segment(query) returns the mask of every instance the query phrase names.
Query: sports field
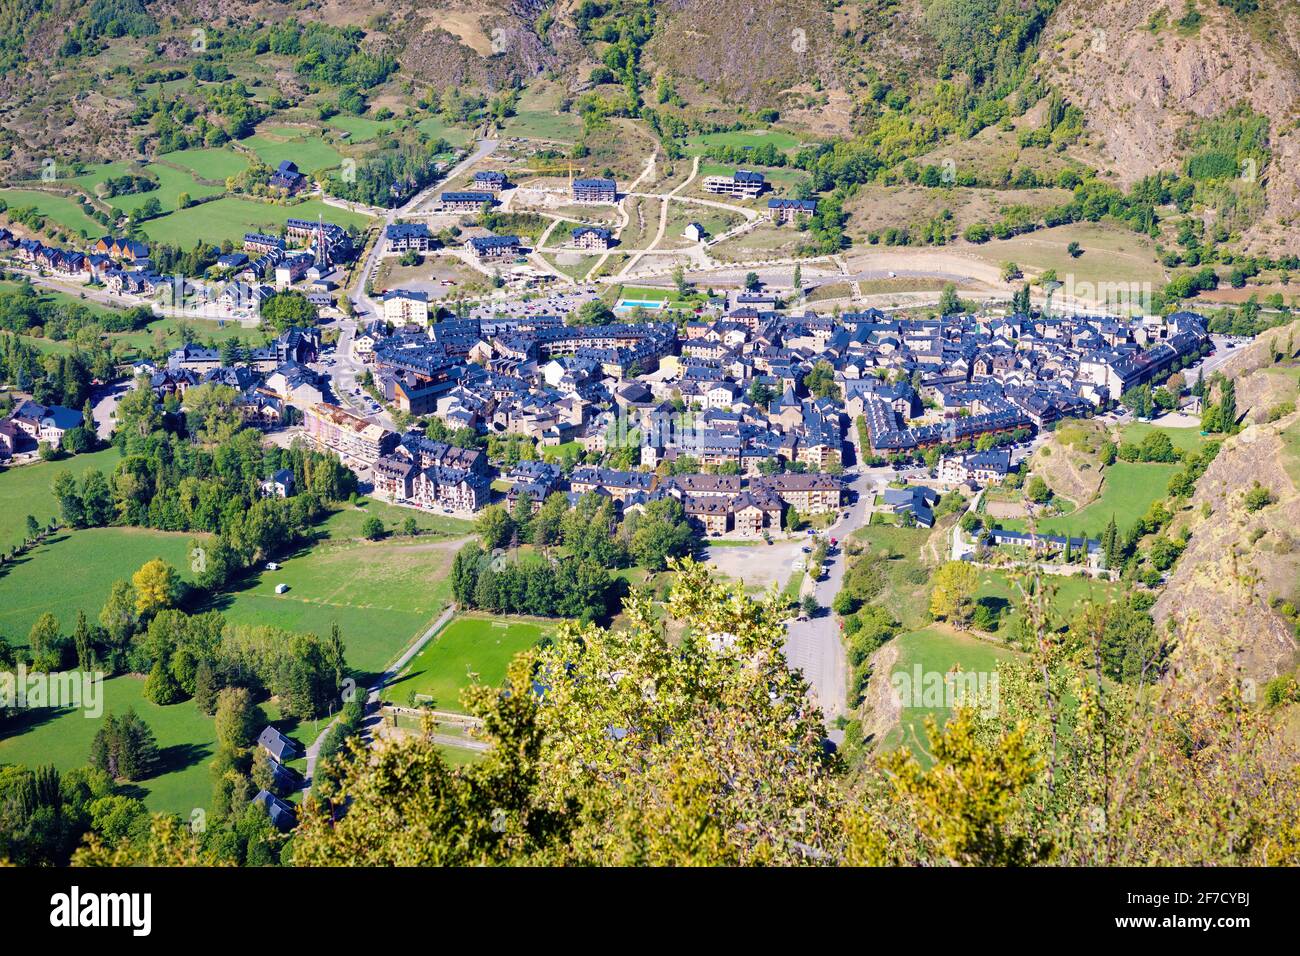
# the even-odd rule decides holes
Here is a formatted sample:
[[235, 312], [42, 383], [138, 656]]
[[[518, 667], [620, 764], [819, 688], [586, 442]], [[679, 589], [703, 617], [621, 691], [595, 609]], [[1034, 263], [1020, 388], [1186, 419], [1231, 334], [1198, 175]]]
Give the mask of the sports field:
[[515, 618], [494, 618], [478, 615], [466, 614], [457, 617], [438, 634], [383, 691], [383, 700], [408, 706], [414, 693], [416, 700], [429, 703], [437, 710], [461, 712], [460, 692], [475, 682], [495, 686], [504, 679], [508, 663], [514, 655], [536, 644], [544, 635], [543, 624]]
[[265, 203], [234, 197], [224, 197], [208, 203], [177, 211], [144, 224], [142, 229], [151, 240], [171, 243], [187, 249], [200, 240], [218, 243], [226, 239], [240, 240], [246, 232], [269, 229], [277, 232], [288, 218], [315, 219], [319, 216], [342, 227], [355, 226], [363, 229], [369, 220], [362, 215], [327, 205], [315, 199], [288, 206]]

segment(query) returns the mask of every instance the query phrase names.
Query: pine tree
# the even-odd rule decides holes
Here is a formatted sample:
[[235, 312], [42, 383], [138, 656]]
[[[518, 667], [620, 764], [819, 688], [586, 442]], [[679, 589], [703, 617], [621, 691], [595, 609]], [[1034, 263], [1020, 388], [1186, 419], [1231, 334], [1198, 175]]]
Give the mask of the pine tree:
[[204, 659], [197, 667], [195, 679], [195, 689], [193, 697], [196, 706], [201, 713], [210, 716], [215, 713], [219, 688], [212, 668], [209, 662]]
[[90, 671], [95, 667], [94, 653], [91, 644], [89, 627], [84, 610], [78, 610], [74, 634], [74, 642], [78, 668], [83, 671]]

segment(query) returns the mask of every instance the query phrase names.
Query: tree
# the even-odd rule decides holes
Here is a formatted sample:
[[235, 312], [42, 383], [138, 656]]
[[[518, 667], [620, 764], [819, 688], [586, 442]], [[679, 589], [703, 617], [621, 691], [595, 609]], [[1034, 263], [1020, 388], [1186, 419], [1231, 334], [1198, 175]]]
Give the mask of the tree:
[[744, 287], [747, 292], [756, 292], [760, 290], [762, 286], [761, 280], [756, 272], [751, 271], [747, 273], [744, 279]]
[[78, 484], [70, 471], [64, 469], [57, 473], [52, 483], [52, 491], [59, 504], [64, 523], [71, 528], [79, 528], [85, 526], [85, 512], [83, 507]]
[[1040, 475], [1034, 474], [1025, 486], [1025, 495], [1032, 502], [1036, 504], [1046, 504], [1052, 497], [1051, 489]]
[[227, 687], [218, 694], [215, 721], [216, 740], [219, 748], [233, 754], [240, 754], [253, 744], [257, 733], [257, 717], [251, 696], [246, 688]]
[[176, 679], [171, 669], [164, 660], [160, 659], [155, 662], [146, 679], [143, 691], [145, 697], [153, 703], [163, 706], [179, 702], [185, 698], [184, 690]]
[[96, 769], [106, 772], [111, 778], [135, 781], [145, 779], [153, 773], [157, 762], [158, 753], [156, 739], [152, 731], [133, 709], [129, 709], [120, 717], [106, 715], [92, 742], [89, 763]]
[[179, 580], [174, 568], [159, 558], [155, 558], [144, 564], [132, 577], [132, 586], [135, 596], [135, 612], [140, 617], [146, 617], [162, 609], [173, 606], [177, 595]]
[[948, 561], [934, 573], [929, 610], [935, 618], [947, 620], [959, 628], [963, 628], [970, 622], [972, 598], [978, 583], [978, 573], [972, 565], [963, 561]]
[[361, 525], [360, 532], [364, 538], [374, 541], [383, 537], [385, 532], [383, 521], [375, 515], [367, 515]]
[[945, 316], [957, 314], [962, 311], [962, 306], [954, 284], [950, 282], [943, 285], [938, 306], [940, 314]]
[[475, 528], [484, 549], [491, 550], [502, 547], [509, 543], [515, 531], [514, 523], [509, 515], [501, 505], [489, 505], [480, 512], [475, 523]]

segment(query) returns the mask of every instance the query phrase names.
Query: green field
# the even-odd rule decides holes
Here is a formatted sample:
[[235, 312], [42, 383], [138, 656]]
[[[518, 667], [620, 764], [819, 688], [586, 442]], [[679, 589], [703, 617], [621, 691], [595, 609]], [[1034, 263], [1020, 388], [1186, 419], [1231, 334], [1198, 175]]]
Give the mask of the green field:
[[[1099, 538], [1113, 515], [1122, 533], [1145, 514], [1153, 502], [1165, 497], [1169, 480], [1178, 469], [1178, 465], [1120, 461], [1107, 468], [1100, 496], [1089, 504], [1068, 514], [1040, 519], [1037, 523], [1037, 530], [1042, 533], [1063, 535], [1068, 534]], [[1020, 519], [1004, 519], [998, 522], [1007, 530], [1027, 530], [1026, 523]]]
[[1123, 442], [1138, 444], [1152, 432], [1162, 432], [1169, 437], [1174, 448], [1183, 452], [1192, 452], [1199, 451], [1205, 440], [1197, 427], [1165, 427], [1154, 423], [1134, 422], [1125, 426], [1120, 434]]
[[[1111, 582], [1080, 575], [1072, 576], [1051, 575], [1045, 577], [1046, 583], [1056, 591], [1053, 603], [1057, 625], [1067, 624], [1084, 601], [1106, 602], [1119, 595], [1119, 586]], [[1021, 614], [1019, 607], [1022, 602], [1019, 590], [1004, 571], [983, 570], [975, 594], [975, 601], [987, 603], [1000, 612], [999, 626], [996, 635], [1004, 640], [1011, 632]]]
[[913, 629], [922, 627], [929, 619], [929, 571], [920, 559], [920, 552], [930, 533], [925, 529], [873, 524], [856, 529], [850, 535], [863, 545], [863, 557], [849, 560], [885, 560], [885, 585], [876, 602], [885, 607], [905, 628]]
[[174, 164], [188, 169], [200, 178], [217, 181], [236, 175], [248, 167], [247, 158], [229, 148], [195, 148], [168, 153], [159, 157], [159, 161]]
[[392, 129], [394, 124], [391, 120], [383, 122], [363, 117], [338, 114], [325, 121], [325, 125], [333, 129], [346, 132], [350, 142], [365, 142], [375, 139], [381, 132]]
[[200, 239], [214, 243], [229, 239], [237, 242], [249, 231], [270, 229], [276, 232], [288, 218], [316, 219], [318, 215], [343, 227], [353, 226], [364, 228], [369, 221], [367, 217], [350, 211], [332, 207], [314, 199], [288, 206], [265, 203], [234, 197], [225, 197], [213, 201], [181, 210], [145, 223], [143, 229], [150, 239], [189, 248]]
[[710, 147], [717, 146], [752, 148], [769, 144], [782, 151], [787, 153], [799, 147], [801, 141], [790, 133], [778, 130], [756, 129], [710, 133], [689, 137], [685, 143], [685, 150], [688, 155], [700, 154]]
[[110, 177], [120, 176], [134, 168], [138, 174], [158, 180], [158, 188], [150, 191], [102, 198], [103, 203], [130, 214], [151, 198], [158, 200], [163, 211], [170, 212], [178, 208], [178, 197], [185, 192], [194, 200], [222, 193], [224, 187], [203, 184], [196, 180], [193, 174], [167, 165], [158, 164], [136, 165], [120, 162], [95, 167], [71, 180], [92, 195], [98, 196], [97, 187]]
[[[958, 666], [962, 671], [992, 675], [1000, 661], [1011, 658], [1013, 653], [982, 640], [945, 629], [929, 628], [899, 636], [895, 641], [899, 655], [889, 676], [892, 682], [904, 674], [913, 679], [916, 665], [920, 665], [922, 674], [936, 673], [943, 674]], [[932, 717], [942, 725], [951, 713], [947, 706], [926, 706], [923, 697], [912, 701], [904, 700], [898, 723], [883, 737], [882, 746], [887, 749], [908, 746], [923, 764], [930, 763], [925, 717]]]
[[450, 125], [435, 117], [429, 117], [417, 123], [416, 128], [429, 139], [444, 139], [454, 147], [463, 147], [470, 141], [470, 133], [463, 129]]
[[528, 91], [521, 96], [516, 114], [505, 120], [503, 127], [506, 136], [570, 143], [576, 141], [581, 131], [581, 122], [576, 113], [558, 111], [559, 95], [553, 92], [536, 92]]
[[35, 190], [5, 189], [0, 191], [0, 200], [12, 208], [34, 207], [37, 212], [55, 224], [75, 233], [83, 232], [88, 237], [104, 233], [104, 227], [84, 213], [81, 206], [71, 198]]
[[342, 155], [317, 135], [288, 128], [277, 127], [272, 129], [265, 128], [257, 134], [240, 142], [241, 146], [253, 151], [267, 166], [276, 167], [284, 160], [292, 160], [305, 175], [337, 167], [342, 161]]
[[383, 691], [383, 699], [404, 706], [408, 705], [412, 694], [431, 703], [435, 709], [454, 712], [461, 712], [460, 692], [474, 682], [470, 674], [477, 675], [479, 683], [495, 686], [504, 679], [508, 663], [515, 654], [536, 644], [543, 636], [543, 625], [532, 621], [507, 618], [497, 619], [467, 614], [456, 618], [435, 637]]
[[[26, 515], [31, 514], [43, 525], [58, 516], [58, 506], [51, 491], [52, 478], [61, 470], [68, 469], [78, 478], [86, 469], [97, 468], [109, 476], [120, 459], [118, 451], [112, 447], [101, 451], [74, 456], [58, 462], [36, 462], [32, 464], [11, 467], [0, 473], [0, 550], [7, 551], [25, 538]], [[4, 589], [3, 578], [0, 578], [0, 590]]]
[[189, 543], [193, 535], [132, 528], [94, 528], [80, 530], [57, 532], [45, 543], [5, 566], [0, 577], [0, 593], [6, 598], [0, 608], [0, 632], [14, 645], [26, 645], [28, 634], [37, 617], [47, 610], [56, 616], [64, 633], [71, 633], [78, 609], [85, 612], [89, 621], [95, 622], [114, 581], [127, 579], [148, 561], [158, 557], [175, 567], [182, 579], [190, 578]]
[[[446, 577], [467, 523], [369, 502], [363, 510], [346, 506], [321, 524], [317, 543], [279, 561], [279, 571], [260, 570], [231, 593], [217, 597], [212, 606], [234, 623], [274, 625], [296, 632], [312, 632], [324, 637], [336, 622], [346, 638], [348, 663], [368, 677], [376, 674], [425, 629], [450, 601], [450, 586]], [[416, 537], [390, 537], [374, 543], [360, 539], [360, 524], [367, 514], [377, 514], [391, 530], [408, 515], [416, 515], [424, 533]], [[289, 584], [289, 591], [276, 595], [275, 586]]]
[[[208, 807], [212, 790], [212, 777], [208, 765], [215, 750], [214, 720], [200, 713], [192, 701], [161, 707], [143, 698], [144, 678], [133, 676], [118, 676], [102, 682], [104, 713], [121, 714], [132, 706], [156, 735], [161, 765], [159, 774], [129, 787], [130, 795], [141, 797], [154, 812], [177, 812], [187, 819], [192, 809]], [[91, 742], [102, 721], [88, 718], [82, 709], [38, 709], [22, 712], [7, 724], [8, 735], [0, 741], [0, 763], [15, 763], [33, 767], [52, 764], [62, 772], [87, 765]]]

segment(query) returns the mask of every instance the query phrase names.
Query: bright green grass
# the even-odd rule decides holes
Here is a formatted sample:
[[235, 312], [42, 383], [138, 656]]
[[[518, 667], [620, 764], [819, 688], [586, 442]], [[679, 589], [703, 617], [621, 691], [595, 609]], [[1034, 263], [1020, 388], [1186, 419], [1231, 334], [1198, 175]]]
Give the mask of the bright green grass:
[[[286, 139], [259, 134], [241, 141], [241, 145], [255, 152], [266, 165], [276, 167], [284, 160], [290, 160], [296, 163], [300, 171], [308, 174], [337, 167], [342, 162], [342, 155], [318, 136], [302, 134], [294, 138]], [[296, 131], [283, 130], [286, 135]]]
[[453, 620], [411, 661], [406, 670], [383, 690], [383, 699], [406, 706], [412, 693], [429, 696], [435, 709], [461, 713], [460, 692], [474, 682], [470, 674], [476, 674], [480, 683], [495, 687], [504, 679], [508, 663], [515, 654], [536, 644], [543, 635], [543, 627], [537, 623], [515, 619], [464, 615]]
[[[136, 676], [119, 676], [102, 682], [104, 713], [122, 714], [132, 706], [156, 736], [160, 756], [161, 772], [132, 786], [153, 812], [177, 812], [187, 819], [192, 809], [208, 807], [212, 791], [211, 771], [208, 766], [215, 751], [215, 731], [213, 719], [202, 715], [191, 701], [161, 707], [143, 698], [144, 679]], [[87, 765], [92, 740], [102, 721], [86, 717], [83, 710], [64, 708], [25, 711], [6, 725], [7, 734], [0, 742], [0, 763], [14, 763], [33, 767], [52, 764], [62, 772]]]
[[199, 148], [178, 151], [162, 155], [159, 159], [191, 170], [198, 177], [209, 180], [222, 180], [240, 173], [248, 167], [248, 161], [246, 157], [228, 148]]
[[329, 206], [315, 199], [289, 206], [269, 204], [235, 197], [225, 197], [211, 202], [181, 210], [145, 223], [143, 229], [150, 239], [189, 248], [198, 240], [218, 243], [224, 240], [239, 241], [246, 232], [262, 229], [278, 230], [288, 218], [316, 219], [318, 215], [343, 227], [352, 225], [363, 229], [369, 220], [363, 215]]
[[[416, 518], [427, 532], [415, 537], [390, 537], [374, 543], [360, 539], [360, 523], [368, 513], [380, 516], [390, 530], [412, 510], [398, 509], [393, 521], [380, 503], [372, 501], [362, 512], [347, 506], [322, 523], [318, 542], [278, 561], [279, 571], [259, 571], [232, 592], [217, 599], [212, 604], [234, 623], [275, 625], [295, 632], [312, 632], [324, 637], [337, 622], [346, 640], [348, 663], [368, 676], [376, 674], [425, 629], [450, 601], [450, 586], [447, 577], [459, 541], [448, 534], [461, 535], [467, 523], [421, 515]], [[288, 592], [275, 594], [276, 584], [289, 584]]]
[[341, 114], [330, 118], [326, 123], [328, 127], [349, 133], [349, 142], [365, 142], [375, 139], [381, 132], [392, 129], [393, 125], [392, 121], [383, 122], [358, 116], [346, 116]]
[[470, 141], [470, 133], [463, 129], [449, 125], [434, 117], [429, 117], [416, 124], [416, 128], [429, 139], [444, 139], [454, 147], [463, 147]]
[[1154, 432], [1162, 432], [1169, 437], [1174, 448], [1184, 452], [1198, 452], [1205, 441], [1197, 427], [1167, 427], [1145, 422], [1133, 422], [1124, 427], [1121, 433], [1122, 441], [1138, 445], [1145, 437]]
[[87, 236], [99, 235], [104, 231], [102, 226], [83, 212], [80, 205], [68, 197], [32, 190], [6, 189], [0, 191], [0, 199], [11, 209], [27, 207], [34, 207], [37, 212], [59, 226], [76, 233], [83, 233]]
[[[1040, 533], [1083, 535], [1099, 539], [1113, 515], [1120, 532], [1125, 531], [1147, 512], [1153, 502], [1165, 497], [1169, 480], [1180, 466], [1169, 464], [1117, 462], [1106, 470], [1101, 495], [1091, 503], [1069, 514], [1041, 519], [1036, 524]], [[1026, 530], [1026, 523], [1020, 519], [1007, 519], [998, 522], [1009, 530]]]
[[685, 150], [689, 156], [702, 153], [709, 147], [720, 146], [751, 148], [769, 144], [782, 151], [787, 152], [796, 148], [801, 144], [798, 138], [784, 131], [760, 129], [721, 132], [699, 135], [688, 138], [685, 144]]
[[[1104, 603], [1120, 595], [1119, 586], [1109, 581], [1083, 576], [1065, 576], [1051, 575], [1044, 577], [1045, 582], [1056, 591], [1053, 606], [1057, 625], [1068, 624], [1085, 600]], [[982, 570], [975, 594], [976, 601], [987, 601], [1001, 610], [997, 636], [1003, 638], [1011, 632], [1021, 614], [1019, 607], [1022, 601], [1019, 590], [1005, 572], [997, 570]]]
[[55, 614], [64, 633], [71, 633], [77, 611], [84, 611], [91, 622], [95, 622], [114, 581], [127, 579], [145, 563], [157, 557], [172, 565], [184, 581], [190, 579], [190, 535], [132, 528], [94, 528], [56, 533], [49, 540], [6, 566], [0, 576], [0, 631], [12, 644], [25, 646], [31, 626], [44, 611]]
[[[915, 684], [915, 667], [920, 664], [922, 675], [932, 673], [945, 674], [957, 666], [963, 671], [992, 674], [1000, 661], [1011, 658], [1013, 653], [976, 638], [936, 628], [930, 628], [902, 635], [895, 640], [899, 654], [890, 675], [892, 681], [898, 675], [907, 674]], [[914, 703], [923, 705], [927, 700], [919, 698], [912, 701], [904, 700], [898, 724], [887, 733], [882, 743], [886, 749], [908, 746], [924, 765], [931, 763], [925, 719], [932, 716], [941, 726], [951, 713], [946, 706], [909, 706]]]
[[[7, 551], [22, 541], [26, 533], [26, 516], [31, 513], [43, 526], [58, 515], [59, 509], [51, 490], [52, 479], [60, 471], [66, 469], [78, 477], [88, 469], [97, 468], [109, 476], [121, 457], [115, 448], [79, 455], [55, 462], [43, 462], [11, 467], [0, 473], [0, 550]], [[4, 577], [0, 577], [0, 592], [8, 590]]]
[[178, 208], [180, 195], [185, 192], [194, 200], [215, 195], [224, 191], [224, 187], [201, 184], [191, 174], [158, 164], [151, 164], [147, 169], [148, 173], [159, 181], [159, 188], [148, 192], [117, 196], [103, 200], [112, 207], [130, 213], [152, 198], [156, 198], [165, 212], [173, 212]]

